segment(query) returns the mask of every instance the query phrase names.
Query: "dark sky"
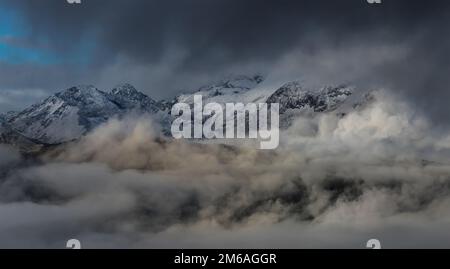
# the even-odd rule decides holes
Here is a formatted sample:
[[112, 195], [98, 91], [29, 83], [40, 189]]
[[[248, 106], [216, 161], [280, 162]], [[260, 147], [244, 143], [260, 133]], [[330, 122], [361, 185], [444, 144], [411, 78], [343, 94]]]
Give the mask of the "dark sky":
[[404, 96], [442, 123], [450, 111], [447, 101], [450, 97], [449, 85], [450, 57], [448, 50], [450, 43], [450, 2], [443, 0], [383, 0], [382, 5], [370, 5], [364, 0], [163, 0], [82, 0], [82, 5], [70, 5], [64, 0], [0, 0], [0, 91], [4, 92], [4, 107], [20, 106], [31, 100], [76, 84], [93, 84], [104, 90], [122, 82], [129, 82], [156, 98], [170, 97], [183, 90], [191, 89], [226, 75], [244, 73], [265, 73], [272, 79], [305, 77], [318, 83], [332, 83], [350, 82], [366, 87], [386, 87]]

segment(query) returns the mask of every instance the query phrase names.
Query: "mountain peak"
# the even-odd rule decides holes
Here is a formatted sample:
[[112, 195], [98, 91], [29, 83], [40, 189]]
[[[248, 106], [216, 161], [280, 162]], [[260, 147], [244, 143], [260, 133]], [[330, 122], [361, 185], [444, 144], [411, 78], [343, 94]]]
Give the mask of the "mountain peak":
[[139, 93], [140, 93], [134, 86], [128, 83], [124, 83], [118, 85], [111, 90], [111, 94], [116, 95], [124, 95], [128, 96], [135, 95]]
[[128, 83], [118, 85], [110, 91], [108, 98], [115, 102], [116, 105], [123, 109], [139, 109], [143, 111], [154, 113], [160, 110], [160, 108], [155, 100], [154, 100], [145, 94], [139, 91], [132, 85]]
[[[101, 105], [105, 103], [106, 101], [105, 93], [99, 90], [95, 87], [91, 85], [82, 85], [78, 86], [72, 87], [56, 94], [49, 99], [53, 99], [55, 97], [60, 99], [69, 105], [74, 106]], [[55, 102], [55, 100], [51, 101]]]
[[60, 94], [80, 95], [91, 94], [99, 90], [94, 86], [92, 85], [79, 85], [67, 89], [59, 93]]
[[9, 121], [20, 133], [38, 141], [48, 144], [55, 144], [69, 141], [77, 139], [89, 131], [103, 123], [109, 119], [116, 116], [120, 117], [132, 111], [136, 110], [151, 113], [156, 113], [159, 109], [153, 100], [137, 90], [129, 84], [125, 84], [120, 87], [116, 87], [115, 94], [103, 92], [90, 85], [83, 85], [70, 88], [49, 97], [43, 101], [32, 106], [24, 110], [13, 117]]
[[279, 103], [281, 112], [283, 113], [289, 109], [298, 109], [309, 108], [316, 112], [320, 112], [331, 111], [335, 109], [347, 99], [353, 93], [353, 89], [351, 87], [343, 86], [326, 86], [319, 90], [305, 88], [300, 81], [294, 81], [285, 84], [266, 100], [269, 103]]
[[262, 75], [256, 74], [251, 76], [243, 75], [230, 75], [223, 79], [215, 82], [211, 84], [201, 87], [194, 91], [187, 93], [179, 95], [175, 98], [177, 102], [181, 102], [192, 103], [194, 95], [202, 95], [205, 99], [203, 100], [210, 102], [225, 103], [231, 101], [236, 100], [237, 96], [241, 96], [251, 90], [256, 88], [258, 84], [262, 83], [264, 79]]
[[229, 75], [228, 77], [210, 85], [206, 86], [200, 88], [199, 91], [220, 90], [230, 89], [239, 90], [248, 90], [254, 88], [259, 84], [265, 79], [260, 75], [255, 75], [251, 76], [243, 75]]

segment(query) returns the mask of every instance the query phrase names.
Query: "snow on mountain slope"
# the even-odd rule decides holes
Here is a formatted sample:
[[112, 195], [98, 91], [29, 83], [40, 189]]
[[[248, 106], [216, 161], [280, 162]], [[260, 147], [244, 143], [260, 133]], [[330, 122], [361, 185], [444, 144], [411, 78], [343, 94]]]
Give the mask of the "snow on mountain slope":
[[42, 102], [32, 106], [12, 117], [8, 119], [9, 123], [22, 134], [43, 143], [54, 144], [65, 142], [77, 139], [89, 131], [115, 116], [121, 116], [136, 109], [140, 113], [153, 113], [157, 111], [156, 101], [139, 92], [129, 84], [125, 84], [115, 88], [109, 93], [103, 92], [92, 86], [83, 86], [73, 87], [49, 97]]
[[[106, 116], [114, 107], [113, 103], [109, 103], [104, 94], [92, 86], [81, 86], [74, 87], [49, 97], [42, 102], [24, 110], [8, 121], [23, 134], [45, 143], [55, 144], [72, 140], [81, 136], [91, 127], [96, 123], [100, 123], [102, 116]], [[81, 118], [79, 112], [86, 118]], [[89, 117], [91, 114], [93, 118]]]
[[202, 87], [192, 93], [188, 93], [180, 95], [176, 98], [175, 102], [181, 102], [185, 103], [192, 104], [194, 95], [202, 95], [204, 103], [210, 103], [215, 102], [221, 104], [232, 102], [243, 102], [242, 97], [248, 92], [256, 87], [265, 80], [263, 78], [261, 75], [247, 76], [242, 75], [238, 76], [231, 76], [228, 78], [207, 86]]
[[40, 144], [21, 134], [13, 129], [4, 119], [4, 115], [0, 117], [0, 144], [7, 144], [13, 146], [18, 149], [25, 152], [31, 152], [40, 150], [43, 147]]
[[300, 82], [295, 81], [285, 84], [267, 99], [267, 103], [280, 103], [280, 113], [282, 114], [289, 109], [311, 109], [315, 112], [322, 112], [331, 111], [335, 109], [347, 99], [354, 92], [353, 88], [345, 86], [326, 86], [318, 90], [305, 89]]
[[140, 92], [130, 84], [123, 84], [116, 87], [110, 92], [108, 96], [110, 100], [114, 102], [119, 108], [127, 110], [138, 110], [141, 112], [155, 113], [161, 110], [161, 108], [157, 102], [151, 98], [144, 94]]
[[295, 81], [286, 83], [279, 88], [274, 88], [260, 87], [264, 80], [262, 76], [256, 75], [254, 76], [239, 76], [230, 78], [211, 85], [203, 87], [189, 94], [183, 94], [177, 97], [175, 101], [192, 104], [194, 95], [203, 95], [203, 103], [208, 103], [215, 102], [220, 104], [241, 102], [243, 103], [258, 102], [276, 103], [280, 103], [280, 113], [282, 114], [289, 109], [311, 109], [316, 112], [324, 112], [333, 110], [345, 102], [348, 97], [353, 94], [354, 88], [345, 86], [327, 86], [320, 88], [306, 89], [301, 82]]
[[302, 82], [296, 81], [286, 83], [278, 88], [273, 88], [262, 86], [261, 85], [264, 80], [261, 76], [245, 77], [247, 76], [238, 76], [209, 86], [203, 87], [196, 91], [190, 94], [183, 94], [177, 97], [175, 101], [192, 104], [194, 95], [202, 95], [204, 103], [216, 102], [220, 104], [241, 102], [242, 103], [264, 103], [280, 103], [280, 114], [284, 114], [287, 110], [311, 110], [315, 112], [326, 112], [331, 111], [337, 108], [347, 100], [354, 93], [354, 88], [346, 86], [326, 86], [319, 88], [306, 88]]
[[11, 111], [10, 112], [2, 113], [0, 115], [0, 122], [8, 122], [9, 120], [17, 115], [17, 112]]
[[194, 95], [203, 95], [203, 104], [214, 102], [223, 105], [226, 103], [280, 103], [280, 127], [284, 129], [289, 127], [297, 117], [311, 113], [320, 113], [335, 112], [343, 115], [352, 110], [355, 103], [359, 102], [352, 96], [357, 95], [354, 87], [351, 87], [342, 85], [338, 86], [306, 87], [306, 83], [299, 81], [288, 82], [280, 86], [276, 86], [265, 84], [262, 76], [257, 75], [253, 76], [243, 76], [231, 77], [227, 79], [211, 85], [203, 87], [189, 94], [183, 94], [177, 97], [173, 103], [180, 102], [193, 104]]

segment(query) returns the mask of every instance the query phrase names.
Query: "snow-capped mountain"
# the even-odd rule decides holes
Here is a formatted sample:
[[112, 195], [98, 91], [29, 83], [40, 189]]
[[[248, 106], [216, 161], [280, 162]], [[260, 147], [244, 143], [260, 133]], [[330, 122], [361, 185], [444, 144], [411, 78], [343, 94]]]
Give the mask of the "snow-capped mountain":
[[77, 139], [89, 131], [113, 117], [123, 115], [132, 111], [136, 111], [139, 113], [154, 113], [159, 110], [156, 102], [147, 96], [139, 92], [132, 86], [128, 84], [124, 84], [115, 88], [108, 93], [99, 90], [93, 86], [79, 86], [70, 88], [49, 97], [43, 101], [30, 107], [19, 113], [5, 117], [10, 125], [24, 136], [42, 143], [51, 144], [55, 144], [69, 141]]
[[316, 112], [322, 112], [331, 111], [335, 109], [347, 99], [354, 92], [354, 88], [342, 85], [340, 86], [327, 86], [316, 89], [308, 89], [303, 86], [302, 82], [298, 81], [289, 82], [283, 85], [279, 88], [264, 89], [264, 87], [258, 87], [265, 81], [261, 75], [256, 75], [251, 77], [245, 76], [239, 76], [230, 78], [211, 85], [202, 87], [192, 93], [179, 95], [176, 99], [176, 102], [180, 102], [192, 104], [194, 95], [203, 95], [203, 103], [217, 102], [215, 103], [224, 104], [228, 102], [239, 102], [244, 103], [255, 102], [280, 103], [280, 115], [290, 109], [311, 109]]
[[254, 76], [243, 76], [233, 77], [208, 86], [205, 86], [189, 94], [182, 94], [176, 98], [176, 102], [183, 102], [193, 105], [194, 95], [203, 95], [203, 104], [213, 102], [223, 105], [230, 102], [234, 103], [238, 102], [246, 104], [251, 102], [262, 103], [280, 103], [280, 125], [283, 129], [289, 127], [293, 119], [303, 112], [330, 112], [335, 110], [347, 101], [354, 93], [354, 88], [345, 85], [333, 86], [327, 86], [315, 88], [306, 88], [302, 82], [298, 81], [287, 82], [279, 88], [275, 87], [268, 87], [264, 85], [264, 78], [258, 74]]
[[161, 110], [160, 104], [151, 98], [141, 92], [137, 91], [135, 87], [130, 84], [124, 84], [116, 87], [110, 92], [108, 96], [110, 100], [116, 104], [120, 109], [125, 110], [137, 110], [141, 112], [156, 113]]
[[175, 98], [175, 101], [185, 103], [192, 104], [194, 95], [203, 95], [203, 103], [209, 103], [216, 102], [214, 103], [224, 104], [228, 102], [252, 102], [246, 98], [242, 99], [245, 95], [264, 81], [264, 78], [260, 75], [248, 76], [240, 75], [238, 76], [233, 76], [219, 81], [210, 85], [202, 87], [189, 93], [182, 94]]
[[171, 108], [174, 103], [181, 102], [192, 104], [194, 95], [202, 95], [204, 104], [214, 102], [221, 104], [230, 103], [236, 103], [263, 102], [280, 104], [280, 125], [282, 129], [289, 126], [293, 119], [303, 112], [314, 113], [325, 113], [332, 112], [345, 114], [346, 110], [359, 108], [363, 104], [370, 99], [370, 95], [359, 96], [355, 93], [354, 88], [346, 86], [327, 86], [316, 88], [308, 88], [298, 81], [288, 82], [280, 87], [269, 87], [264, 84], [264, 78], [258, 74], [253, 76], [239, 76], [231, 77], [187, 93], [182, 94], [171, 100], [156, 101], [138, 90], [129, 84], [120, 85], [108, 92], [101, 91], [93, 86], [81, 86], [73, 87], [55, 94], [40, 102], [20, 112], [11, 112], [0, 115], [0, 143], [29, 145], [34, 144], [58, 144], [78, 139], [96, 127], [114, 117], [121, 117], [129, 113], [142, 114], [152, 114], [154, 119], [160, 122], [164, 133], [170, 134]]
[[354, 90], [352, 87], [342, 86], [327, 86], [315, 91], [313, 90], [305, 89], [300, 82], [297, 81], [293, 82], [289, 82], [273, 93], [266, 101], [268, 103], [280, 103], [280, 114], [282, 114], [289, 109], [311, 109], [315, 112], [322, 112], [331, 111], [335, 109], [346, 100], [349, 96], [353, 94]]

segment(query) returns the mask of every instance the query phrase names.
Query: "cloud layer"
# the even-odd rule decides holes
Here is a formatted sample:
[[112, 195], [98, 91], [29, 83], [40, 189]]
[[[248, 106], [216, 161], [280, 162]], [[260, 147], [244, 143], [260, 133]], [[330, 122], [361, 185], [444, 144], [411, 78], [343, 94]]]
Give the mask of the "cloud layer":
[[[276, 151], [266, 152], [251, 148], [168, 140], [159, 137], [159, 129], [149, 118], [112, 120], [79, 141], [50, 150], [36, 162], [18, 164], [18, 157], [1, 159], [1, 164], [9, 164], [0, 181], [0, 247], [39, 247], [62, 248], [68, 238], [76, 238], [82, 241], [84, 247], [134, 248], [139, 247], [251, 247], [255, 248], [290, 247], [345, 247], [362, 248], [367, 240], [376, 237], [387, 247], [448, 247], [448, 234], [450, 191], [449, 136], [430, 132], [430, 121], [416, 114], [407, 103], [395, 98], [388, 92], [375, 92], [375, 101], [342, 117], [331, 114], [319, 114], [301, 117], [282, 135], [280, 148]], [[9, 156], [9, 152], [2, 149], [0, 156]]]

